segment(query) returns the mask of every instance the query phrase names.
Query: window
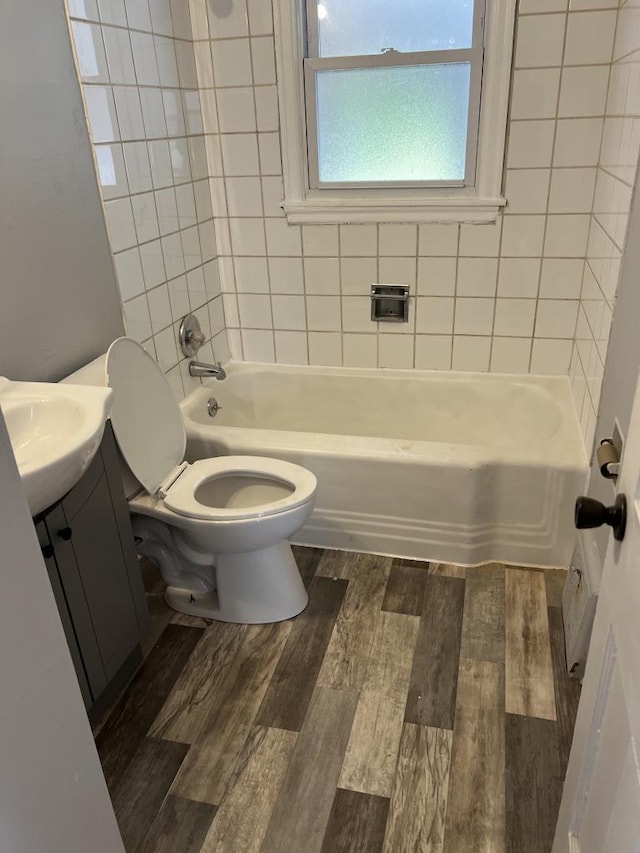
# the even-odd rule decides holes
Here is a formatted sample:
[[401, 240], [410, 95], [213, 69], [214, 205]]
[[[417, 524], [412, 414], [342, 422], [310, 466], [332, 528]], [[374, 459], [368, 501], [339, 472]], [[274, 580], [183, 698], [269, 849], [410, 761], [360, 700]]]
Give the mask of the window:
[[276, 34], [285, 188], [284, 210], [290, 222], [399, 221], [486, 221], [495, 218], [504, 201], [500, 198], [515, 0], [305, 0], [276, 0]]

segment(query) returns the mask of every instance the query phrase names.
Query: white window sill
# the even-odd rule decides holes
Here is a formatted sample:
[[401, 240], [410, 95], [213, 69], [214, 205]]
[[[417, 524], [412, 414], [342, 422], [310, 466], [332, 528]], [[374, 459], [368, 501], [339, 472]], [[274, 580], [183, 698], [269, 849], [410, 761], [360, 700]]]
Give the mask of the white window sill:
[[334, 199], [286, 199], [280, 204], [289, 224], [337, 224], [378, 222], [427, 223], [484, 223], [496, 221], [506, 203], [505, 198], [419, 198], [356, 199], [352, 198]]

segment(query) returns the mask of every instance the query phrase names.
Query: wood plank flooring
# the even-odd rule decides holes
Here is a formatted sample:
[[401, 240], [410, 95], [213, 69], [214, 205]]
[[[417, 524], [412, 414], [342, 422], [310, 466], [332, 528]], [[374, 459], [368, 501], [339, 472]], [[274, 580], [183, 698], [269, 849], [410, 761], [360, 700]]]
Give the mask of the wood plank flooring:
[[297, 618], [277, 625], [242, 626], [182, 618], [161, 604], [161, 587], [152, 589], [153, 617], [146, 661], [101, 726], [95, 739], [127, 851], [147, 853], [419, 853], [546, 853], [550, 852], [580, 690], [565, 672], [561, 609], [562, 573], [492, 565], [464, 570], [454, 566], [300, 547], [294, 550], [311, 602]]
[[505, 670], [506, 712], [554, 720], [556, 716], [553, 675], [549, 637], [545, 578], [541, 572], [523, 571], [519, 569], [506, 569], [506, 666]]

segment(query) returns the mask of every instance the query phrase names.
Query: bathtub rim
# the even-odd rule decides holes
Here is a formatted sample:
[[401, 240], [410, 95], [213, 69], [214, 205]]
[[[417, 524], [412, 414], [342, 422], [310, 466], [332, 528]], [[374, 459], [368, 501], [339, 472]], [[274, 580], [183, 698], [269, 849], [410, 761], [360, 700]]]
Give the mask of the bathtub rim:
[[223, 444], [224, 433], [244, 447], [249, 455], [260, 455], [261, 450], [276, 454], [279, 450], [293, 448], [297, 451], [319, 453], [339, 452], [355, 458], [365, 458], [373, 454], [408, 463], [418, 458], [449, 464], [475, 465], [517, 460], [529, 464], [550, 465], [563, 469], [587, 468], [589, 463], [568, 376], [377, 368], [352, 368], [310, 365], [287, 365], [231, 361], [225, 366], [228, 376], [257, 373], [271, 373], [349, 376], [369, 379], [382, 374], [387, 378], [436, 380], [440, 383], [475, 382], [498, 384], [505, 380], [518, 384], [544, 388], [553, 398], [561, 415], [560, 432], [565, 443], [561, 453], [557, 444], [558, 434], [533, 447], [515, 448], [484, 444], [471, 444], [353, 435], [338, 433], [272, 429], [263, 427], [240, 427], [194, 419], [191, 412], [214, 391], [219, 383], [209, 380], [204, 381], [181, 401], [180, 405], [188, 437], [211, 438], [210, 430], [214, 428], [219, 437], [216, 443]]

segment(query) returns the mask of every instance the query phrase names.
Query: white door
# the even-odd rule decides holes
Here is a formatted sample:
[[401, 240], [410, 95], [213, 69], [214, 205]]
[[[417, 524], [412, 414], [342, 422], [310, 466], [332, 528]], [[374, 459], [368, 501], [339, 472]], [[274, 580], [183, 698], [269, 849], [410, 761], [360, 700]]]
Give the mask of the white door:
[[553, 853], [623, 853], [640, 851], [640, 781], [638, 755], [640, 744], [640, 381], [637, 387], [617, 490], [627, 498], [627, 520], [624, 541], [617, 542], [610, 537], [600, 589], [594, 626], [553, 849]]

